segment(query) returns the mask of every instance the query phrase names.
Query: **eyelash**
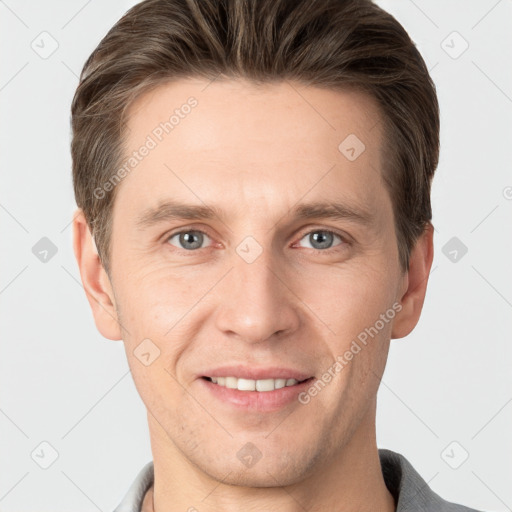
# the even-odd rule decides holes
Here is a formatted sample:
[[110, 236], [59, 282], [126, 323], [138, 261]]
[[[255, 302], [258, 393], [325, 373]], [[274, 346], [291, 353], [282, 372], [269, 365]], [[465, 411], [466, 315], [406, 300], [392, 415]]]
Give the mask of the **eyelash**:
[[[344, 234], [331, 229], [315, 228], [300, 234], [299, 241], [309, 234], [317, 232], [327, 233], [338, 236], [341, 240], [341, 243], [327, 249], [305, 248], [316, 253], [329, 254], [345, 247], [351, 244]], [[186, 255], [192, 255], [193, 253], [205, 248], [203, 248], [192, 250], [181, 249], [169, 243], [170, 238], [183, 233], [195, 232], [203, 234], [212, 239], [214, 239], [208, 233], [203, 230], [190, 227], [191, 228], [182, 229], [165, 236], [164, 242], [174, 249], [188, 254]]]

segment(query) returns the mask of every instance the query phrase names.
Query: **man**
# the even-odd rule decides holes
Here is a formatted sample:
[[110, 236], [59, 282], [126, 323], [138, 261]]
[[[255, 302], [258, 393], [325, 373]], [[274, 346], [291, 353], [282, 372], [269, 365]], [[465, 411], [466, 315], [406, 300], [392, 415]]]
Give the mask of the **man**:
[[135, 6], [115, 25], [86, 62], [72, 106], [74, 188], [79, 209], [74, 220], [74, 250], [98, 330], [108, 339], [123, 340], [133, 378], [147, 409], [153, 459], [140, 473], [116, 511], [400, 511], [469, 511], [466, 507], [449, 503], [438, 497], [402, 455], [377, 448], [375, 427], [376, 397], [391, 339], [409, 335], [420, 317], [433, 256], [430, 187], [439, 155], [439, 113], [435, 89], [420, 55], [400, 23], [368, 0], [148, 0]]

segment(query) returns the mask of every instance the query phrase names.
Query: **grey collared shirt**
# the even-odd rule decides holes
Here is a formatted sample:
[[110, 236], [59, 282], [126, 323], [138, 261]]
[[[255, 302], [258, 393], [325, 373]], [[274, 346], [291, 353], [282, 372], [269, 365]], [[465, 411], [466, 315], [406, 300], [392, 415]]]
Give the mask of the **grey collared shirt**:
[[[396, 512], [479, 512], [477, 510], [443, 500], [440, 496], [433, 492], [424, 480], [403, 455], [386, 449], [379, 449], [379, 454], [383, 475], [386, 485], [393, 496], [397, 505]], [[140, 512], [144, 496], [154, 480], [154, 473], [153, 462], [149, 462], [142, 468], [123, 499], [114, 512]]]

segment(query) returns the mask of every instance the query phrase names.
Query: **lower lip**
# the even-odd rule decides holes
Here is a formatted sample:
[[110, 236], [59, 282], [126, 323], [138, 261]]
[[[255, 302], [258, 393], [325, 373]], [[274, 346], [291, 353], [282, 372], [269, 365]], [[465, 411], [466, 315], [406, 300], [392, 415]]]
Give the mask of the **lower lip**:
[[293, 386], [286, 386], [282, 388], [271, 391], [260, 392], [258, 391], [242, 391], [218, 385], [204, 378], [197, 379], [213, 396], [222, 401], [243, 410], [252, 410], [260, 412], [269, 412], [276, 411], [293, 402], [299, 403], [298, 399], [298, 395], [306, 389], [314, 378], [312, 377]]

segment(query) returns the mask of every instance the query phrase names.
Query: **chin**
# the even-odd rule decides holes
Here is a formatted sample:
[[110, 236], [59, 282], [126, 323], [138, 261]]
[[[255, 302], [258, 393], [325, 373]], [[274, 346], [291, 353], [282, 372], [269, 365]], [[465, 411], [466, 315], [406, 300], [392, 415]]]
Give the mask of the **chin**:
[[288, 453], [278, 453], [274, 452], [269, 456], [262, 454], [260, 460], [248, 462], [249, 466], [245, 467], [243, 462], [237, 459], [233, 461], [231, 457], [220, 457], [206, 466], [200, 467], [202, 471], [214, 479], [228, 485], [258, 488], [282, 487], [299, 483], [305, 479], [314, 469], [315, 461], [304, 454], [295, 453], [293, 457]]
[[261, 488], [266, 488], [279, 487], [291, 485], [301, 482], [303, 479], [302, 475], [295, 474], [289, 470], [284, 472], [278, 468], [265, 465], [261, 461], [261, 467], [257, 469], [256, 468], [246, 469], [233, 468], [232, 472], [226, 476], [225, 472], [230, 470], [225, 467], [221, 467], [215, 468], [214, 474], [210, 475], [216, 480], [220, 481], [224, 484], [242, 487]]

